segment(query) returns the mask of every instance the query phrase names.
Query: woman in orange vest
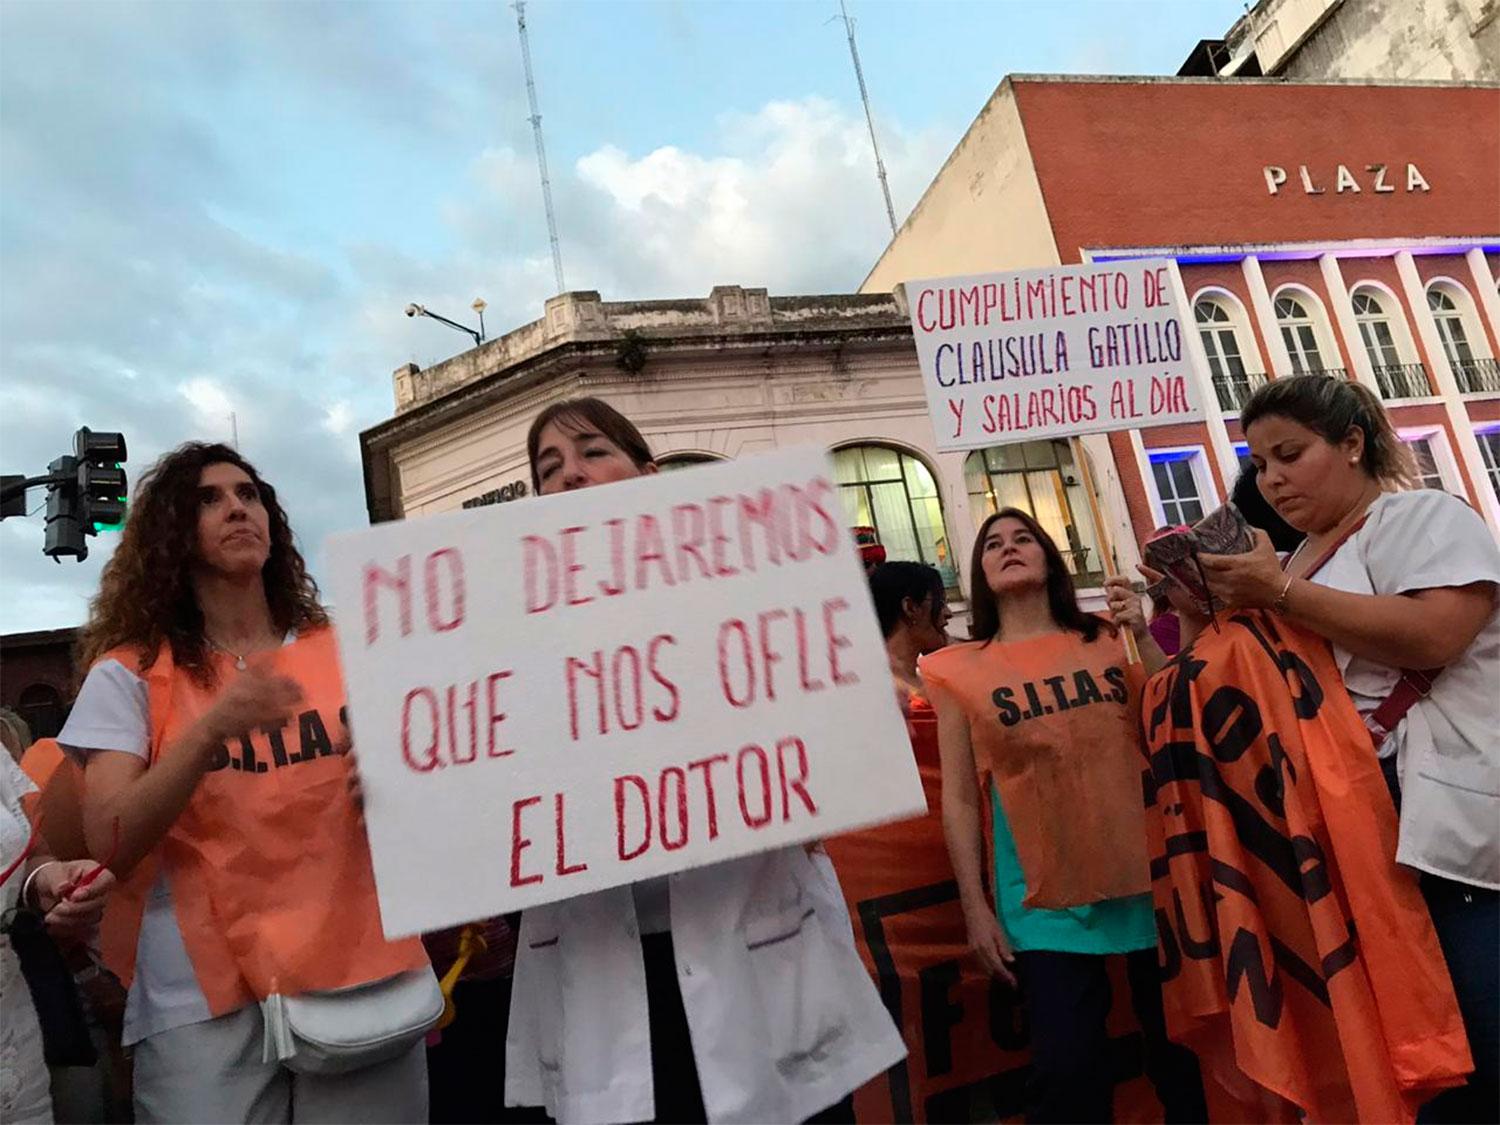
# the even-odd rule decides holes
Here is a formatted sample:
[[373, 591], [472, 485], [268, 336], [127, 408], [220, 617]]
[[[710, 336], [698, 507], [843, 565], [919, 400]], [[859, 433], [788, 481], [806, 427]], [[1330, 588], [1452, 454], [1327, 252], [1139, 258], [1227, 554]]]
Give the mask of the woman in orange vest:
[[[1108, 1121], [1113, 1108], [1106, 1022], [1110, 998], [1105, 954], [1126, 954], [1135, 1010], [1146, 1035], [1145, 1067], [1172, 1122], [1207, 1119], [1194, 1057], [1165, 1040], [1141, 796], [1141, 760], [1136, 719], [1143, 669], [1128, 663], [1119, 625], [1129, 626], [1151, 671], [1165, 662], [1144, 621], [1140, 600], [1122, 579], [1110, 579], [1109, 596], [1114, 622], [1083, 612], [1061, 553], [1031, 515], [1009, 507], [987, 519], [979, 530], [971, 563], [972, 641], [927, 656], [920, 667], [938, 716], [943, 772], [943, 822], [971, 944], [991, 971], [1022, 990], [1031, 1020], [1033, 1080], [1028, 1121]], [[994, 906], [988, 900], [982, 874], [983, 801], [990, 805], [993, 826]]]
[[144, 1121], [422, 1121], [427, 1113], [423, 1037], [442, 1004], [419, 940], [389, 943], [382, 934], [364, 828], [351, 793], [344, 693], [332, 631], [274, 490], [234, 449], [191, 442], [166, 455], [143, 477], [118, 549], [106, 565], [80, 648], [87, 675], [59, 741], [85, 763], [84, 827], [91, 853], [135, 887], [133, 914], [106, 926], [106, 959], [129, 988], [123, 1038], [134, 1047], [136, 1117]]

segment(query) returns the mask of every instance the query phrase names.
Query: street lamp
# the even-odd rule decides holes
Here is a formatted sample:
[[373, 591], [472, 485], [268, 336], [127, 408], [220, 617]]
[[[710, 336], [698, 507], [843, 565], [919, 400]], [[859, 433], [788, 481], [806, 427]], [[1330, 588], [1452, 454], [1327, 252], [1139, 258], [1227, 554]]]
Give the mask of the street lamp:
[[431, 311], [419, 304], [408, 304], [405, 308], [405, 314], [409, 317], [427, 317], [443, 323], [472, 337], [476, 346], [482, 344], [485, 338], [482, 313], [485, 306], [483, 300], [477, 299], [472, 307], [480, 314], [480, 329], [476, 330]]

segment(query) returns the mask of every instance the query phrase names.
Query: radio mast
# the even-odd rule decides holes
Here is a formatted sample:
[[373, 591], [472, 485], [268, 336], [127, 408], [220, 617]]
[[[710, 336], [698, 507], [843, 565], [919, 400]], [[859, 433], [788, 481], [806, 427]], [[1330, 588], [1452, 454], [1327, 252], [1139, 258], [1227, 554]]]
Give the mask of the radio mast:
[[893, 236], [897, 231], [897, 225], [885, 167], [880, 154], [869, 99], [855, 40], [854, 25], [847, 12], [845, 0], [840, 0], [841, 15], [846, 29], [849, 47], [871, 138], [877, 173], [881, 187], [889, 222]]
[[541, 118], [534, 79], [524, 9], [526, 0], [517, 0], [513, 5], [516, 14], [530, 113], [529, 119], [533, 129], [539, 173], [557, 290], [559, 294], [566, 291], [561, 255], [544, 146]]

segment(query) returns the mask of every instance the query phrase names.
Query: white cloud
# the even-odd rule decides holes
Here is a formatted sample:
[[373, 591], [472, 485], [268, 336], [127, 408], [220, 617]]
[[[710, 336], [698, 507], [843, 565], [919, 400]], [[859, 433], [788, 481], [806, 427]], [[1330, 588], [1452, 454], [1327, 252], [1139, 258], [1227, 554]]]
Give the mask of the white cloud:
[[340, 400], [328, 407], [321, 424], [327, 432], [336, 436], [343, 436], [348, 432], [353, 419], [353, 411], [349, 400]]
[[200, 376], [180, 385], [179, 392], [193, 408], [197, 414], [199, 423], [215, 429], [228, 424], [229, 418], [235, 409], [233, 399], [219, 384], [209, 378]]
[[[778, 293], [848, 291], [857, 285], [890, 236], [864, 121], [823, 100], [811, 98], [800, 101], [776, 101], [751, 114], [724, 117], [716, 153], [696, 153], [668, 145], [636, 157], [607, 145], [577, 161], [579, 187], [570, 202], [585, 209], [588, 229], [605, 240], [584, 256], [589, 267], [611, 283], [609, 296], [705, 295], [712, 284], [763, 284]], [[881, 122], [883, 154], [898, 208], [910, 208], [942, 158], [942, 146], [936, 135], [913, 134]]]

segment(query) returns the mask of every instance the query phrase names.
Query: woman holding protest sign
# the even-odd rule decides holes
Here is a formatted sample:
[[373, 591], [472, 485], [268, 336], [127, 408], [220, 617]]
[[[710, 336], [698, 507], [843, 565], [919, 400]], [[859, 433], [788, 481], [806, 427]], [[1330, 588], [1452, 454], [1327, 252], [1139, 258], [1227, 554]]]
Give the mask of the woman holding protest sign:
[[[827, 857], [793, 846], [528, 909], [523, 912], [507, 1045], [506, 1100], [511, 1105], [543, 1104], [559, 1122], [852, 1120], [849, 1096], [856, 1087], [897, 1061], [905, 1050], [853, 947], [849, 922]], [[600, 399], [559, 401], [536, 417], [527, 439], [535, 492], [545, 496], [635, 478], [657, 471], [649, 446], [632, 423]]]
[[[1143, 669], [1128, 663], [1119, 627], [1129, 627], [1151, 672], [1166, 662], [1146, 626], [1139, 598], [1122, 578], [1109, 580], [1112, 621], [1082, 611], [1060, 551], [1031, 515], [1010, 507], [988, 518], [979, 530], [971, 563], [972, 640], [925, 657], [920, 668], [938, 716], [943, 768], [943, 820], [972, 947], [993, 973], [1023, 991], [1031, 1020], [1034, 1078], [1029, 1121], [1105, 1121], [1111, 1118], [1112, 1093], [1105, 1026], [1110, 992], [1104, 954], [1126, 954], [1135, 1008], [1147, 1038], [1146, 1067], [1171, 1121], [1203, 1121], [1205, 1112], [1196, 1065], [1189, 1053], [1165, 1041], [1140, 789], [1141, 764], [1136, 717]], [[982, 853], [984, 800], [993, 818], [994, 908], [985, 894]]]
[[333, 635], [274, 489], [233, 448], [191, 442], [164, 456], [142, 479], [120, 545], [105, 567], [80, 648], [88, 673], [59, 741], [85, 762], [84, 830], [92, 853], [130, 881], [133, 916], [116, 921], [109, 965], [129, 986], [124, 1037], [133, 1047], [137, 1121], [423, 1121], [428, 1113], [423, 1037], [441, 1009], [441, 997], [419, 940], [387, 943], [381, 930], [367, 841], [351, 792], [344, 693]]
[[1262, 492], [1286, 521], [1308, 537], [1283, 567], [1265, 536], [1247, 556], [1204, 559], [1210, 586], [1229, 605], [1271, 609], [1331, 642], [1344, 682], [1377, 743], [1377, 753], [1401, 804], [1397, 861], [1417, 870], [1453, 979], [1477, 1066], [1469, 1086], [1445, 1093], [1423, 1112], [1431, 1120], [1500, 1120], [1500, 916], [1500, 743], [1494, 732], [1494, 689], [1500, 678], [1500, 550], [1479, 516], [1460, 500], [1437, 490], [1402, 490], [1412, 479], [1411, 459], [1375, 395], [1355, 382], [1310, 376], [1279, 379], [1256, 392], [1241, 415]]

